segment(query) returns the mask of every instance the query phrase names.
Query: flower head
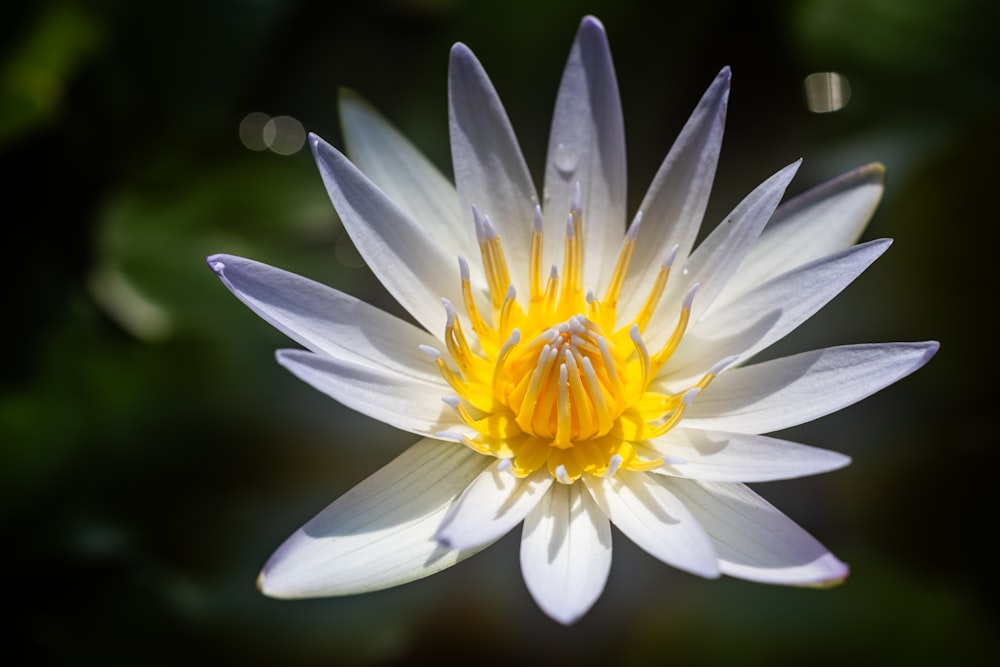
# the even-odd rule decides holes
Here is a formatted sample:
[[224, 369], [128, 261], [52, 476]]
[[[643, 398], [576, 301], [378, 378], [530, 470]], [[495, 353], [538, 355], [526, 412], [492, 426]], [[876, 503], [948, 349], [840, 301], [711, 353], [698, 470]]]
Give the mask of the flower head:
[[281, 546], [261, 572], [261, 590], [277, 597], [340, 595], [388, 587], [431, 574], [475, 553], [522, 523], [521, 562], [526, 584], [541, 609], [566, 624], [580, 618], [600, 596], [611, 565], [611, 522], [644, 550], [671, 565], [707, 578], [724, 574], [767, 583], [814, 585], [842, 581], [848, 566], [743, 484], [831, 471], [848, 463], [844, 455], [761, 435], [815, 419], [859, 400], [918, 369], [938, 348], [933, 342], [832, 347], [758, 363], [747, 363], [831, 300], [889, 247], [887, 239], [854, 245], [881, 196], [883, 170], [878, 164], [860, 168], [778, 207], [799, 163], [783, 168], [748, 195], [696, 248], [695, 241], [714, 178], [731, 76], [726, 68], [714, 80], [678, 137], [626, 231], [624, 130], [616, 80], [603, 28], [595, 18], [582, 20], [557, 96], [541, 200], [537, 195], [506, 114], [482, 67], [465, 45], [454, 46], [448, 75], [454, 188], [408, 142], [354, 94], [345, 94], [340, 104], [351, 161], [316, 135], [310, 141], [333, 205], [368, 265], [424, 331], [328, 287], [246, 259], [216, 254], [207, 261], [226, 285], [258, 314], [309, 350], [280, 350], [277, 360], [299, 377], [353, 409], [421, 436], [420, 441], [312, 519]]

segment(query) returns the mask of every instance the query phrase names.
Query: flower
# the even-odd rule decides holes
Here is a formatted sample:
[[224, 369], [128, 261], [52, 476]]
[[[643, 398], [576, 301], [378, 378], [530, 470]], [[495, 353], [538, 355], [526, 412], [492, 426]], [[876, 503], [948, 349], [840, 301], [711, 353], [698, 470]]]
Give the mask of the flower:
[[672, 566], [710, 579], [722, 574], [768, 583], [823, 586], [846, 578], [848, 566], [743, 483], [798, 477], [841, 468], [850, 460], [837, 453], [761, 435], [818, 418], [860, 400], [920, 368], [937, 350], [936, 342], [842, 345], [756, 363], [747, 362], [824, 306], [888, 248], [888, 239], [854, 245], [882, 194], [882, 166], [864, 166], [777, 207], [799, 163], [783, 168], [753, 191], [695, 248], [695, 241], [717, 167], [730, 81], [728, 67], [712, 82], [660, 168], [626, 232], [624, 129], [616, 80], [603, 26], [591, 16], [581, 22], [558, 92], [540, 201], [505, 112], [481, 64], [462, 43], [452, 49], [449, 76], [450, 129], [456, 188], [386, 121], [352, 93], [343, 95], [340, 108], [351, 160], [315, 135], [309, 139], [324, 182], [344, 226], [375, 275], [425, 330], [321, 284], [247, 259], [215, 254], [207, 262], [227, 287], [256, 313], [309, 350], [279, 350], [277, 360], [294, 374], [350, 408], [422, 437], [418, 442], [296, 531], [266, 563], [258, 583], [266, 595], [285, 598], [351, 594], [393, 586], [437, 572], [477, 552], [523, 522], [520, 558], [526, 586], [545, 614], [567, 625], [581, 617], [601, 595], [611, 566], [612, 523], [646, 552]]

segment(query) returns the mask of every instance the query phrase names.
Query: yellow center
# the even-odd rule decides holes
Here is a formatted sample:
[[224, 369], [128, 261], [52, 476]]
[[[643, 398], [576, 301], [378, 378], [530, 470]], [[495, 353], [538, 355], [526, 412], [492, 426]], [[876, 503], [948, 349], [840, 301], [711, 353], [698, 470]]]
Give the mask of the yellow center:
[[626, 235], [613, 276], [602, 300], [583, 292], [583, 220], [578, 203], [574, 203], [567, 224], [562, 277], [554, 266], [543, 286], [541, 264], [543, 240], [540, 209], [536, 208], [529, 266], [530, 294], [525, 308], [518, 300], [510, 279], [501, 241], [489, 219], [474, 208], [477, 235], [489, 289], [490, 311], [485, 319], [474, 301], [468, 266], [460, 257], [464, 306], [475, 337], [471, 341], [465, 335], [454, 307], [445, 299], [447, 318], [445, 340], [453, 365], [432, 349], [439, 370], [458, 396], [445, 399], [476, 434], [462, 441], [477, 452], [500, 458], [517, 476], [526, 476], [545, 466], [558, 481], [572, 483], [585, 473], [597, 476], [611, 475], [620, 470], [651, 470], [663, 464], [662, 459], [641, 459], [633, 444], [661, 436], [678, 423], [687, 404], [715, 377], [720, 365], [708, 371], [696, 385], [676, 395], [650, 391], [649, 384], [677, 347], [685, 331], [697, 283], [684, 300], [674, 331], [658, 351], [651, 355], [641, 337], [666, 287], [675, 248], [664, 262], [640, 311], [622, 326], [616, 320], [618, 298], [636, 242], [638, 221]]

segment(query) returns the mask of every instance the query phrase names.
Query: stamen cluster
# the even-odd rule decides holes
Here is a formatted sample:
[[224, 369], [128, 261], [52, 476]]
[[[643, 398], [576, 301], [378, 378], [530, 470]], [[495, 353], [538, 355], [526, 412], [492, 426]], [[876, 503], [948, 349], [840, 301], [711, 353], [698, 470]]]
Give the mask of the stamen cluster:
[[719, 362], [693, 387], [673, 395], [650, 390], [650, 384], [678, 346], [686, 330], [697, 282], [684, 298], [673, 333], [655, 353], [650, 354], [642, 336], [664, 292], [677, 248], [670, 250], [641, 309], [625, 326], [617, 326], [618, 301], [636, 241], [642, 214], [638, 215], [625, 239], [603, 300], [583, 291], [583, 221], [578, 184], [566, 227], [562, 277], [553, 265], [543, 288], [541, 269], [543, 241], [541, 208], [536, 207], [529, 262], [529, 296], [526, 308], [517, 300], [499, 235], [488, 217], [473, 207], [477, 236], [488, 286], [490, 313], [484, 318], [474, 297], [468, 262], [459, 257], [465, 311], [475, 337], [467, 339], [454, 305], [443, 299], [447, 319], [444, 338], [454, 369], [437, 349], [425, 348], [457, 395], [444, 398], [476, 435], [455, 437], [479, 453], [499, 458], [518, 476], [525, 477], [544, 467], [559, 481], [572, 484], [585, 472], [597, 476], [614, 475], [619, 469], [652, 470], [664, 464], [662, 459], [644, 460], [637, 455], [633, 444], [663, 435], [680, 421], [685, 408], [732, 358]]

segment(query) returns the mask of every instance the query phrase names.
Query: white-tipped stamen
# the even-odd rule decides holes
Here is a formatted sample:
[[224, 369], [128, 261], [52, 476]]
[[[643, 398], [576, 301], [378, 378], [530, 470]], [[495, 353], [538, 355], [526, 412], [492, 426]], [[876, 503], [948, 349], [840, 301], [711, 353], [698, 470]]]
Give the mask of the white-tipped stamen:
[[456, 396], [446, 395], [441, 397], [442, 403], [444, 403], [454, 410], [458, 411], [461, 399]]
[[479, 242], [483, 242], [491, 238], [487, 235], [486, 228], [486, 218], [475, 204], [471, 204], [472, 211], [476, 236]]
[[612, 395], [617, 404], [621, 405], [624, 399], [624, 392], [621, 380], [618, 374], [614, 359], [610, 352], [607, 341], [604, 337], [599, 337], [597, 340], [603, 363], [611, 383]]
[[643, 392], [648, 383], [650, 375], [650, 357], [648, 351], [639, 331], [639, 326], [636, 324], [631, 327], [629, 331], [629, 336], [633, 343], [638, 354], [641, 366], [641, 381], [639, 387]]
[[662, 266], [667, 269], [671, 269], [679, 250], [679, 244], [675, 244], [668, 253], [667, 257], [663, 260]]
[[590, 393], [591, 399], [598, 417], [598, 431], [599, 435], [605, 434], [612, 426], [612, 417], [605, 397], [605, 393], [590, 358], [584, 356], [581, 363]]
[[619, 469], [624, 459], [619, 454], [615, 454], [610, 458], [608, 467], [603, 476], [607, 478], [613, 477]]
[[709, 375], [717, 376], [724, 370], [739, 359], [739, 355], [731, 355], [724, 358], [711, 367], [711, 368], [708, 372]]
[[582, 190], [580, 181], [576, 181], [574, 184], [571, 202], [571, 212], [576, 215], [582, 215]]
[[689, 290], [685, 296], [682, 304], [682, 308], [686, 310], [690, 310], [692, 306], [694, 298], [697, 292], [700, 287], [700, 282], [696, 282], [691, 285]]
[[698, 387], [694, 387], [686, 391], [682, 398], [682, 401], [685, 407], [690, 405], [691, 402], [700, 394], [702, 390]]
[[643, 216], [643, 212], [640, 208], [637, 212], [625, 235], [626, 240], [634, 241], [638, 236]]
[[434, 347], [428, 345], [420, 344], [418, 347], [422, 352], [429, 356], [432, 360], [436, 361], [442, 357], [442, 353]]
[[572, 480], [568, 477], [567, 471], [564, 465], [561, 464], [556, 467], [555, 472], [556, 477], [559, 482], [563, 484], [572, 484]]
[[559, 367], [559, 377], [557, 385], [557, 425], [555, 437], [555, 442], [556, 446], [565, 448], [571, 446], [571, 433], [568, 378], [568, 370], [565, 363], [561, 363]]
[[516, 346], [520, 341], [520, 330], [514, 327], [509, 337], [502, 346], [498, 355], [498, 363], [502, 360], [512, 347]]
[[449, 328], [453, 326], [457, 316], [457, 312], [451, 302], [446, 298], [441, 298], [441, 301], [446, 311], [446, 327]]
[[506, 472], [512, 470], [513, 463], [511, 458], [503, 458], [498, 461], [497, 468], [498, 472]]
[[483, 217], [483, 229], [487, 239], [490, 240], [495, 240], [499, 238], [499, 234], [492, 222], [489, 216], [484, 214]]

